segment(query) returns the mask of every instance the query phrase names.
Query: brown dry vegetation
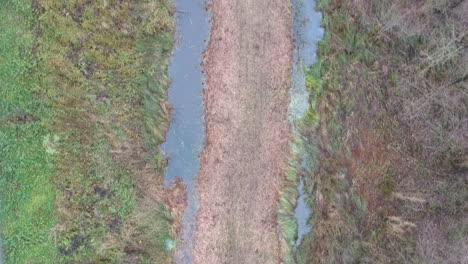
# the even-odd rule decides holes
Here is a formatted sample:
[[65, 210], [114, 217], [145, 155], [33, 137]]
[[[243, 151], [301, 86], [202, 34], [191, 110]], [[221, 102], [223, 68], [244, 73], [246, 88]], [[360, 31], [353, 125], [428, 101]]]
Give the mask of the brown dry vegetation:
[[206, 53], [204, 66], [207, 77], [207, 86], [204, 91], [207, 136], [206, 145], [201, 158], [201, 169], [198, 179], [198, 188], [200, 199], [200, 207], [197, 217], [197, 229], [194, 252], [194, 263], [204, 264], [217, 263], [281, 263], [281, 255], [277, 221], [279, 190], [284, 179], [289, 151], [289, 128], [287, 115], [289, 98], [288, 91], [292, 59], [291, 18], [291, 7], [289, 1], [237, 0], [213, 0], [212, 5], [213, 20], [210, 42]]
[[318, 7], [323, 11], [326, 34], [319, 51], [320, 61], [311, 69], [309, 86], [317, 98], [317, 108], [311, 110], [311, 115], [320, 115], [320, 121], [313, 123], [304, 133], [317, 150], [317, 167], [308, 181], [315, 199], [314, 232], [304, 241], [297, 257], [299, 263], [468, 263], [467, 189], [468, 111], [467, 81], [468, 77], [468, 1], [413, 1], [321, 0]]

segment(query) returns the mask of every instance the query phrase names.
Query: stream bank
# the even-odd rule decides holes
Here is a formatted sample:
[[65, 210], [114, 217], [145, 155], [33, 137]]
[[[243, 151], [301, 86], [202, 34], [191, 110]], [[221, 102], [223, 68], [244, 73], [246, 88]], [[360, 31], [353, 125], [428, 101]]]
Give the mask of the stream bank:
[[[294, 24], [293, 22], [296, 51], [295, 49], [294, 59], [291, 95], [290, 114], [290, 120], [294, 136], [303, 137], [300, 131], [301, 121], [307, 114], [308, 109], [311, 107], [309, 100], [310, 95], [306, 85], [306, 70], [313, 65], [316, 61], [318, 43], [323, 38], [324, 30], [321, 26], [322, 16], [320, 12], [316, 11], [316, 0], [294, 0]], [[304, 171], [310, 170], [314, 165], [312, 162], [313, 159], [307, 151], [301, 145], [305, 143], [301, 140], [293, 139], [292, 147], [292, 151], [299, 151], [299, 171], [303, 171], [299, 175], [299, 184], [296, 186], [299, 194], [295, 211], [295, 216], [298, 226], [298, 232], [294, 247], [296, 249], [300, 245], [303, 237], [313, 229], [309, 224], [309, 219], [312, 215], [309, 198], [305, 190], [303, 175]]]
[[279, 202], [279, 212], [278, 219], [283, 246], [283, 253], [286, 263], [295, 263], [294, 256], [297, 249], [300, 245], [304, 236], [313, 229], [309, 222], [312, 215], [312, 211], [310, 207], [310, 199], [305, 189], [305, 183], [303, 176], [314, 167], [312, 154], [308, 151], [302, 131], [308, 111], [311, 106], [310, 101], [310, 95], [306, 85], [306, 71], [311, 65], [315, 63], [318, 43], [321, 39], [324, 32], [320, 25], [322, 18], [321, 13], [315, 11], [316, 5], [315, 0], [293, 0], [293, 21], [292, 28], [295, 44], [294, 59], [291, 82], [289, 110], [289, 121], [292, 133], [292, 139], [290, 144], [291, 154], [286, 175], [285, 185], [281, 191], [281, 196]]

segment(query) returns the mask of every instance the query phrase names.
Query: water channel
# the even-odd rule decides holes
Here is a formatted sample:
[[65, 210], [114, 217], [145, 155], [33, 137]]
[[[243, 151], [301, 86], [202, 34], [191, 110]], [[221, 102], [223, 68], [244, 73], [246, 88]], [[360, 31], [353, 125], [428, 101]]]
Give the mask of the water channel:
[[[290, 105], [290, 115], [289, 117], [292, 128], [293, 135], [300, 138], [300, 133], [295, 124], [306, 115], [309, 108], [309, 91], [307, 90], [306, 83], [305, 69], [315, 63], [318, 43], [323, 37], [324, 31], [321, 26], [322, 16], [320, 12], [316, 11], [316, 0], [293, 0], [293, 34], [295, 42], [294, 62], [292, 76], [292, 87], [290, 91], [291, 100]], [[299, 246], [304, 236], [313, 229], [309, 224], [309, 220], [312, 215], [312, 211], [308, 202], [308, 196], [304, 188], [304, 181], [301, 172], [298, 187], [299, 196], [295, 210], [295, 216], [298, 226], [298, 237], [295, 244], [295, 249]], [[291, 146], [293, 152], [300, 152], [300, 159], [299, 163], [302, 168], [298, 171], [303, 171], [313, 165], [303, 149], [302, 142], [294, 140]]]
[[176, 40], [174, 51], [169, 69], [169, 73], [172, 80], [172, 84], [168, 91], [168, 98], [173, 110], [171, 114], [172, 118], [169, 130], [166, 136], [166, 142], [160, 147], [170, 161], [165, 173], [165, 187], [169, 186], [178, 178], [182, 178], [184, 183], [187, 187], [188, 204], [184, 214], [180, 245], [177, 246], [176, 263], [191, 263], [191, 252], [195, 227], [195, 221], [198, 204], [196, 188], [196, 176], [200, 169], [199, 155], [203, 149], [205, 137], [204, 110], [202, 94], [203, 88], [203, 77], [201, 65], [203, 52], [206, 48], [210, 32], [210, 18], [206, 8], [205, 0], [176, 0], [176, 13], [177, 17]]

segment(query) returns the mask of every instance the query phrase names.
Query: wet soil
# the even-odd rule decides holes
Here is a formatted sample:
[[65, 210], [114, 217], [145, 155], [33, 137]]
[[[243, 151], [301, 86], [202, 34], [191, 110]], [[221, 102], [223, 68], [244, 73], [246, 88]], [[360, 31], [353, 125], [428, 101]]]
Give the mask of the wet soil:
[[198, 179], [198, 189], [200, 200], [200, 207], [198, 212], [193, 259], [193, 263], [281, 263], [277, 219], [279, 190], [283, 181], [290, 151], [289, 143], [291, 135], [288, 119], [289, 94], [293, 47], [292, 34], [291, 1], [236, 0], [213, 0], [211, 8], [212, 14], [212, 30], [209, 45], [205, 55], [204, 66], [207, 82], [204, 91], [206, 131], [206, 145], [201, 157], [201, 167]]

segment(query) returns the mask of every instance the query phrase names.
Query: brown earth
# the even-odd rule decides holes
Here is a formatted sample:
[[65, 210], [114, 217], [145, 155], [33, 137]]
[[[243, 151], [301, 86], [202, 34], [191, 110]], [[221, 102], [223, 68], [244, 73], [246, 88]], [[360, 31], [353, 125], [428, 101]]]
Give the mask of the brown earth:
[[291, 1], [236, 0], [212, 0], [212, 31], [208, 49], [205, 55], [204, 67], [207, 78], [207, 85], [204, 92], [207, 138], [205, 149], [201, 157], [201, 169], [198, 180], [198, 188], [200, 199], [200, 207], [197, 218], [197, 230], [193, 255], [194, 263], [206, 264], [215, 263], [281, 263], [280, 248], [277, 223], [278, 199], [289, 152], [290, 130], [288, 120], [289, 89], [293, 46], [291, 34]]

